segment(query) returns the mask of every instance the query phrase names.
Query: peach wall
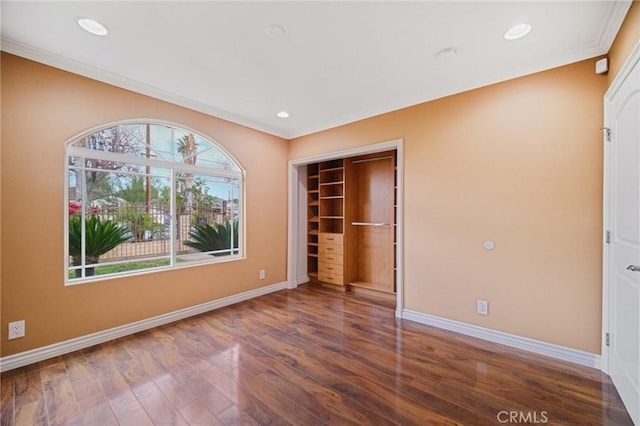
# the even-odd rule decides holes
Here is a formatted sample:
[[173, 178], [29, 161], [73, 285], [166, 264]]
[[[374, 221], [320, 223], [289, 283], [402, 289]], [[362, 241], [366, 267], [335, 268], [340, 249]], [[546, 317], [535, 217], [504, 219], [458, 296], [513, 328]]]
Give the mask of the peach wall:
[[[287, 144], [285, 140], [180, 107], [7, 54], [2, 53], [2, 103], [1, 210], [2, 244], [1, 274], [2, 308], [0, 330], [3, 356], [103, 330], [286, 280], [287, 186]], [[247, 243], [245, 260], [167, 271], [65, 287], [63, 259], [64, 186], [65, 142], [80, 132], [108, 123], [135, 118], [166, 120], [195, 130], [221, 144], [240, 161], [246, 171]], [[26, 319], [26, 338], [7, 341], [7, 322]], [[258, 280], [258, 269], [267, 270], [267, 280]]]
[[[594, 73], [594, 59], [573, 64], [448, 97], [296, 139], [290, 142], [289, 159], [296, 159], [399, 138], [404, 138], [404, 246], [405, 308], [415, 311], [595, 353], [600, 353], [601, 316], [602, 144], [600, 130], [603, 114], [602, 100], [608, 79]], [[490, 315], [482, 317], [476, 314], [476, 299], [488, 299]], [[495, 240], [496, 250], [488, 251], [483, 248], [483, 241]]]
[[633, 1], [629, 10], [612, 46], [608, 55], [609, 61], [608, 84], [610, 86], [633, 49], [640, 41], [640, 1]]

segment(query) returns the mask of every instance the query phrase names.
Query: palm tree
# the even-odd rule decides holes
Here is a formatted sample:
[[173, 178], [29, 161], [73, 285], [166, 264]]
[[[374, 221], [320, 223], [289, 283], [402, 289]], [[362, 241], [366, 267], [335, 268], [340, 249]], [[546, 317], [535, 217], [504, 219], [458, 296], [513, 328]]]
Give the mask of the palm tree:
[[[131, 235], [128, 229], [124, 226], [110, 220], [102, 220], [98, 215], [92, 215], [85, 218], [85, 264], [97, 264], [101, 255], [108, 252], [129, 239]], [[82, 262], [82, 219], [80, 215], [75, 214], [69, 218], [69, 254], [72, 258], [72, 266], [80, 266]], [[89, 267], [85, 269], [85, 276], [93, 276], [95, 271], [93, 267]], [[81, 276], [81, 270], [76, 270], [76, 278]]]
[[[197, 158], [196, 152], [197, 150], [197, 145], [194, 134], [190, 133], [178, 139], [178, 153], [182, 156], [185, 163], [191, 165], [195, 165]], [[191, 214], [193, 206], [193, 173], [185, 173], [184, 210], [184, 214]]]

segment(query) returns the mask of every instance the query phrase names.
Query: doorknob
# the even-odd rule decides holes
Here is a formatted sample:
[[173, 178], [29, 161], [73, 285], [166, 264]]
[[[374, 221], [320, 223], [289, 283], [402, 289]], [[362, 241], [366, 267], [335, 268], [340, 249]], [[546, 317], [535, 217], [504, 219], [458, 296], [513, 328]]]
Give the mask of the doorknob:
[[634, 272], [640, 272], [640, 266], [634, 265], [629, 265], [626, 269], [631, 271]]

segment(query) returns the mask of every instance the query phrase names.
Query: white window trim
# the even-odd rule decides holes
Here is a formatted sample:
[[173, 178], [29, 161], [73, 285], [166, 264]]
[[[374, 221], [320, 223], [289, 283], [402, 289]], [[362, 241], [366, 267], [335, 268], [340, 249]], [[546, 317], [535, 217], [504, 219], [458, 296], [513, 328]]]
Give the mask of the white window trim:
[[[239, 161], [220, 144], [212, 138], [183, 125], [170, 122], [150, 119], [137, 119], [135, 120], [125, 120], [98, 126], [74, 136], [65, 143], [64, 232], [64, 280], [65, 286], [70, 286], [93, 283], [102, 281], [132, 277], [165, 271], [236, 261], [246, 259], [247, 253], [245, 228], [246, 224], [245, 200], [246, 194], [246, 171]], [[171, 239], [169, 246], [170, 255], [150, 257], [149, 260], [168, 257], [170, 262], [167, 266], [111, 274], [69, 279], [69, 272], [70, 265], [69, 258], [69, 211], [68, 207], [69, 193], [69, 169], [93, 170], [84, 166], [85, 162], [79, 167], [70, 167], [69, 158], [73, 156], [84, 158], [97, 158], [90, 153], [99, 153], [99, 159], [119, 162], [123, 162], [166, 169], [170, 172], [171, 187], [170, 206], [170, 214], [172, 219], [170, 223], [169, 235], [174, 235], [176, 222], [175, 183], [176, 174], [180, 172], [189, 172], [218, 177], [238, 179], [238, 209], [240, 213], [238, 220], [238, 248], [234, 249], [233, 245], [234, 241], [232, 231], [231, 255], [220, 258], [213, 257], [200, 260], [190, 260], [184, 263], [176, 264], [176, 247], [175, 240]], [[147, 124], [173, 127], [198, 136], [211, 144], [204, 152], [214, 148], [219, 150], [240, 170], [228, 170], [195, 165], [186, 166], [175, 160], [151, 158], [95, 150], [69, 146], [81, 138], [115, 126], [131, 125], [132, 124]], [[84, 239], [83, 237], [82, 263], [86, 269], [85, 260]], [[85, 215], [82, 215], [82, 229], [85, 229]], [[116, 262], [106, 262], [102, 264], [108, 264]], [[239, 252], [234, 255], [235, 250]]]

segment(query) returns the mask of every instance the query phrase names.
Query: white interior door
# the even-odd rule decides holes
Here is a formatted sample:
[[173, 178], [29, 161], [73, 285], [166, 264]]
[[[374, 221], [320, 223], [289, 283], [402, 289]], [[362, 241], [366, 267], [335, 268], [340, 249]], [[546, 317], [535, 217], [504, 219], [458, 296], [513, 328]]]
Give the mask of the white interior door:
[[609, 373], [635, 424], [640, 426], [640, 69], [637, 48], [627, 67], [619, 75], [605, 98], [606, 125], [610, 130], [610, 140], [607, 144], [608, 155], [607, 202], [608, 229], [610, 233], [610, 242], [608, 250], [605, 307], [609, 346], [605, 347]]

